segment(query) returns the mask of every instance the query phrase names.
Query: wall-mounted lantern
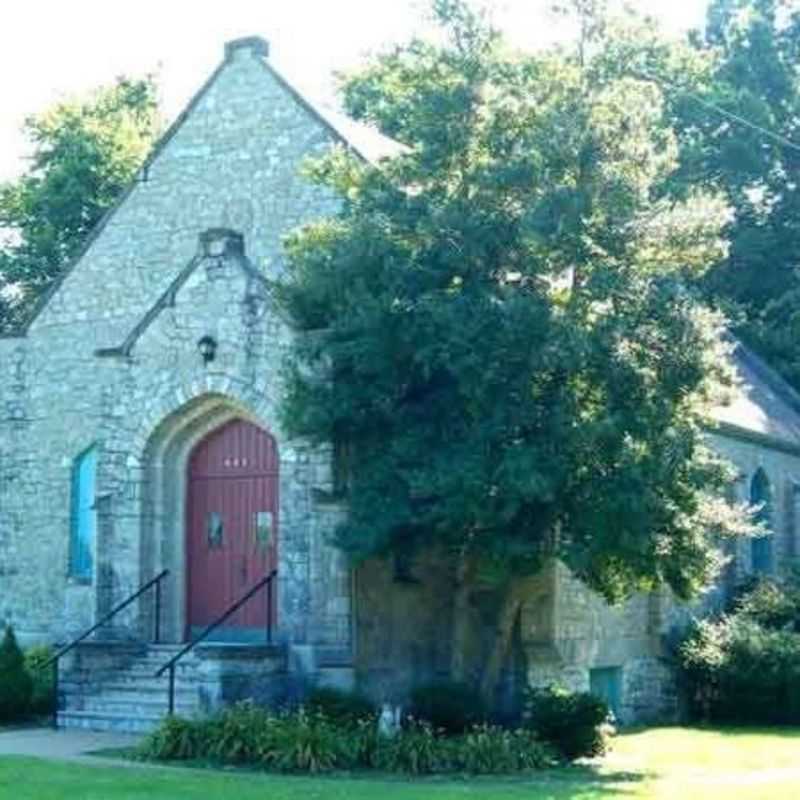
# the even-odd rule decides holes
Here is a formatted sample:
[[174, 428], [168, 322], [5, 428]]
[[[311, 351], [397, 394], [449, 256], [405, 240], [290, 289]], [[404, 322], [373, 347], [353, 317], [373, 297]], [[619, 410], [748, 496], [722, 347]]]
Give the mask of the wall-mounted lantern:
[[197, 343], [198, 350], [204, 363], [207, 364], [215, 360], [217, 345], [217, 341], [209, 335], [204, 335]]

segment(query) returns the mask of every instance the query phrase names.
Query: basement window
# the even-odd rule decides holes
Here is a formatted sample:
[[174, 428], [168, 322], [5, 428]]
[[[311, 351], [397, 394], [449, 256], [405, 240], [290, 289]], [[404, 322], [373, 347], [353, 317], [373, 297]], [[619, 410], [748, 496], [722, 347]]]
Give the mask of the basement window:
[[590, 692], [606, 702], [617, 721], [621, 719], [622, 681], [622, 667], [606, 667], [590, 670]]

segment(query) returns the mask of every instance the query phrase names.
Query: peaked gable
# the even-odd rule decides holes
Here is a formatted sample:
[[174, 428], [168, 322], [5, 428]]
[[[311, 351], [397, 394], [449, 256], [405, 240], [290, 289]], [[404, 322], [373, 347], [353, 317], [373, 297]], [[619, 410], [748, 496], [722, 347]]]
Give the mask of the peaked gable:
[[101, 357], [130, 356], [135, 345], [166, 308], [175, 307], [177, 295], [193, 274], [204, 262], [229, 260], [238, 267], [247, 279], [260, 285], [262, 292], [268, 295], [268, 285], [264, 275], [255, 269], [245, 254], [243, 238], [236, 232], [223, 229], [216, 229], [201, 233], [198, 253], [181, 269], [165, 292], [144, 315], [119, 345], [114, 347], [98, 349], [95, 354]]
[[281, 238], [300, 223], [333, 213], [339, 202], [329, 192], [302, 179], [298, 169], [307, 156], [319, 155], [333, 144], [341, 144], [368, 162], [395, 154], [401, 146], [356, 123], [342, 124], [310, 102], [267, 62], [268, 44], [257, 37], [228, 42], [222, 62], [159, 141], [123, 196], [98, 225], [75, 260], [65, 269], [37, 307], [25, 330], [38, 334], [52, 328], [91, 322], [100, 328], [97, 344], [110, 346], [163, 292], [179, 266], [189, 261], [200, 231], [216, 228], [234, 228], [243, 232], [258, 269], [274, 275], [281, 273]]
[[737, 380], [729, 403], [714, 409], [714, 417], [723, 433], [755, 438], [768, 445], [787, 446], [800, 453], [800, 395], [773, 369], [740, 342], [736, 342], [731, 357]]

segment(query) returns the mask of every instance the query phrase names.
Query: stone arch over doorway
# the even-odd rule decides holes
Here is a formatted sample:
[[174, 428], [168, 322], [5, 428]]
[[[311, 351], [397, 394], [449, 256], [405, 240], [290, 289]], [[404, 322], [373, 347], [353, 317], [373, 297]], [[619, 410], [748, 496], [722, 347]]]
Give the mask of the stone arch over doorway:
[[[189, 459], [196, 446], [212, 432], [237, 419], [245, 420], [268, 432], [270, 428], [250, 408], [226, 395], [210, 393], [196, 398], [166, 416], [149, 437], [143, 452], [142, 466], [143, 472], [140, 549], [139, 557], [143, 575], [152, 576], [164, 569], [170, 569], [170, 579], [165, 582], [162, 600], [161, 621], [164, 641], [183, 641], [187, 620], [186, 588], [187, 584], [186, 553], [186, 505]], [[143, 618], [151, 618], [147, 612]]]

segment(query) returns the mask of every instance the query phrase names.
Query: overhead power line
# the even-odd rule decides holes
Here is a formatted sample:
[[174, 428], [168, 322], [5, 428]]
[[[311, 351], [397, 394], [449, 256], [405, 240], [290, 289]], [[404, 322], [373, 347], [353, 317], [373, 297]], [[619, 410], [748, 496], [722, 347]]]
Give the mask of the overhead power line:
[[770, 130], [739, 115], [729, 111], [691, 91], [673, 84], [661, 78], [642, 73], [637, 76], [660, 85], [674, 92], [682, 92], [700, 105], [734, 122], [757, 132], [777, 143], [796, 152], [800, 152], [800, 145], [778, 133]]

